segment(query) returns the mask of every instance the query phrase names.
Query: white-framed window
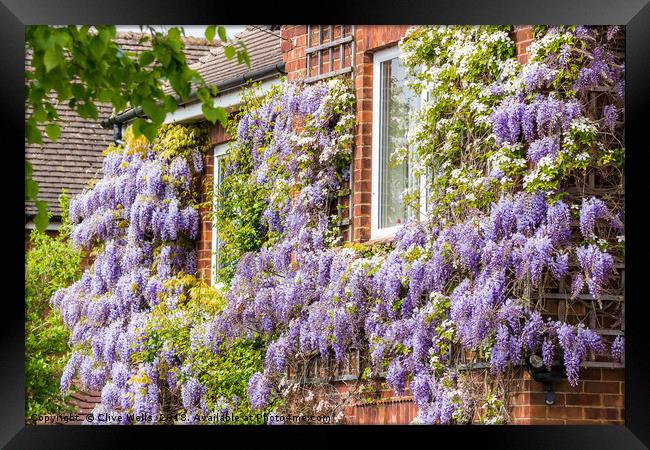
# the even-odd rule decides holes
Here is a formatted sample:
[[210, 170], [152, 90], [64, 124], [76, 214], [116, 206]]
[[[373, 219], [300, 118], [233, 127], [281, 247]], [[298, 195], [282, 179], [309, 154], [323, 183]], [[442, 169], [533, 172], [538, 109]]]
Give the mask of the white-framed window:
[[213, 189], [214, 193], [213, 198], [213, 210], [215, 213], [213, 217], [212, 232], [212, 246], [211, 275], [212, 285], [214, 286], [217, 281], [217, 273], [219, 269], [218, 263], [219, 241], [216, 214], [219, 207], [218, 199], [216, 195], [225, 175], [224, 164], [224, 159], [227, 154], [229, 143], [223, 143], [215, 146], [213, 154], [214, 156], [214, 170]]
[[400, 226], [419, 214], [425, 199], [421, 192], [421, 204], [417, 207], [404, 205], [402, 198], [405, 191], [421, 191], [425, 185], [413, 174], [412, 165], [414, 155], [408, 150], [409, 155], [404, 162], [397, 165], [391, 164], [391, 156], [397, 149], [408, 148], [407, 134], [414, 111], [419, 109], [423, 97], [413, 91], [408, 85], [406, 70], [402, 65], [399, 57], [400, 51], [398, 45], [390, 48], [376, 52], [373, 61], [373, 108], [372, 155], [371, 238], [375, 239], [392, 236]]

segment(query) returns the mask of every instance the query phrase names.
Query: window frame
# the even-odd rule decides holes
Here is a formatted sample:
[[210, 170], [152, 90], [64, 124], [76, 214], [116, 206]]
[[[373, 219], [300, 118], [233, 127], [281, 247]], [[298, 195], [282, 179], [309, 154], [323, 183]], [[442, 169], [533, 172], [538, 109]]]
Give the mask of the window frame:
[[[380, 182], [380, 149], [381, 141], [380, 136], [381, 122], [381, 89], [382, 77], [381, 64], [385, 62], [399, 57], [401, 53], [398, 44], [375, 52], [373, 56], [372, 126], [371, 179], [371, 240], [393, 237], [397, 231], [403, 224], [397, 225], [390, 227], [380, 227], [379, 204]], [[426, 195], [426, 175], [422, 175], [419, 180], [420, 186], [420, 197], [419, 214], [425, 213], [427, 209]], [[421, 95], [420, 102], [421, 106], [425, 103], [428, 97], [426, 90]]]
[[220, 166], [219, 161], [223, 159], [229, 152], [229, 148], [230, 142], [229, 141], [215, 145], [213, 149], [213, 211], [212, 228], [211, 251], [211, 275], [212, 287], [217, 283], [218, 261], [218, 234], [216, 213], [218, 207], [216, 194], [219, 186], [220, 170]]

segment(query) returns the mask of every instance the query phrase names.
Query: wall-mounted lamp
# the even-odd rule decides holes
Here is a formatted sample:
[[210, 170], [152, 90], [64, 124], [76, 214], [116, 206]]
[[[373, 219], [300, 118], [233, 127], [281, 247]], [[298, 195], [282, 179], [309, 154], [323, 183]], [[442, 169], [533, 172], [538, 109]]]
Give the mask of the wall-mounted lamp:
[[538, 355], [532, 353], [527, 359], [528, 370], [534, 380], [544, 384], [545, 390], [545, 403], [548, 405], [554, 405], [556, 396], [553, 387], [553, 383], [564, 380], [566, 376], [561, 366], [551, 366], [550, 369], [545, 366], [542, 358]]

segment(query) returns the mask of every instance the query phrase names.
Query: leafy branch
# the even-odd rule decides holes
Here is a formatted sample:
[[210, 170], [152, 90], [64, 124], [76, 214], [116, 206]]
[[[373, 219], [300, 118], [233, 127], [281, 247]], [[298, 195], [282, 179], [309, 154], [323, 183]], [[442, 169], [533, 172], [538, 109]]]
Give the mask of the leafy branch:
[[[183, 101], [189, 99], [194, 85], [205, 116], [212, 124], [218, 120], [225, 125], [227, 115], [224, 109], [213, 105], [212, 97], [217, 94], [216, 86], [207, 84], [197, 70], [190, 68], [184, 53], [183, 28], [172, 27], [165, 34], [151, 26], [141, 26], [149, 31], [140, 38], [139, 43], [147, 45], [149, 49], [137, 53], [123, 48], [116, 41], [116, 27], [112, 25], [85, 26], [50, 26], [39, 25], [26, 27], [26, 46], [32, 56], [30, 65], [25, 71], [26, 85], [25, 103], [28, 114], [25, 127], [27, 144], [43, 144], [43, 131], [51, 141], [56, 142], [61, 134], [60, 117], [56, 107], [64, 103], [81, 118], [97, 120], [99, 103], [110, 103], [116, 113], [131, 108], [141, 107], [145, 117], [137, 117], [132, 124], [135, 137], [143, 135], [152, 142], [167, 115], [176, 110], [178, 100]], [[237, 57], [239, 63], [251, 64], [244, 43], [230, 40], [224, 27], [215, 25], [206, 27], [205, 36], [211, 44], [218, 37], [228, 60]], [[38, 229], [43, 230], [49, 222], [46, 203], [38, 200], [38, 184], [31, 177], [31, 165], [26, 161], [26, 201], [36, 200], [38, 212], [34, 222]]]

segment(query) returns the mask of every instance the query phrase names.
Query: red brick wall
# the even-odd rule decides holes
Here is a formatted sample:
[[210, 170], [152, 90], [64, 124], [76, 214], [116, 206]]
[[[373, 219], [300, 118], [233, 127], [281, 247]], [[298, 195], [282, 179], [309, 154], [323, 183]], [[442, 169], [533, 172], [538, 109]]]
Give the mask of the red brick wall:
[[[210, 284], [212, 283], [211, 275], [212, 253], [212, 224], [210, 214], [211, 208], [206, 207], [200, 210], [201, 221], [200, 226], [199, 238], [196, 245], [198, 260], [198, 270], [200, 275], [203, 280]], [[203, 158], [204, 168], [202, 183], [202, 197], [201, 202], [211, 204], [214, 169], [214, 158], [212, 150]], [[210, 141], [213, 146], [227, 142], [231, 139], [221, 124], [217, 123], [210, 131]]]
[[573, 425], [584, 424], [624, 424], [624, 404], [624, 369], [592, 368], [582, 368], [580, 380], [575, 388], [570, 386], [567, 381], [555, 384], [554, 391], [556, 395], [555, 404], [550, 406], [546, 405], [544, 401], [545, 395], [544, 386], [540, 383], [531, 380], [529, 374], [524, 375], [520, 390], [511, 397], [511, 412], [514, 424], [569, 424]]
[[[200, 209], [200, 222], [199, 239], [197, 240], [196, 247], [198, 262], [197, 266], [199, 274], [204, 281], [211, 284], [212, 240], [212, 223], [210, 214], [211, 208], [204, 207]], [[214, 169], [214, 158], [212, 154], [208, 154], [203, 158], [204, 166], [204, 174], [202, 186], [203, 189], [201, 202], [210, 202], [211, 198]]]
[[307, 41], [307, 25], [287, 25], [282, 27], [281, 32], [282, 42], [281, 46], [285, 63], [285, 69], [288, 81], [292, 81], [306, 77], [306, 59], [305, 52]]
[[515, 26], [513, 33], [513, 38], [516, 44], [516, 52], [517, 58], [521, 64], [526, 64], [529, 60], [531, 55], [530, 54], [529, 47], [533, 40], [533, 34], [531, 26]]

